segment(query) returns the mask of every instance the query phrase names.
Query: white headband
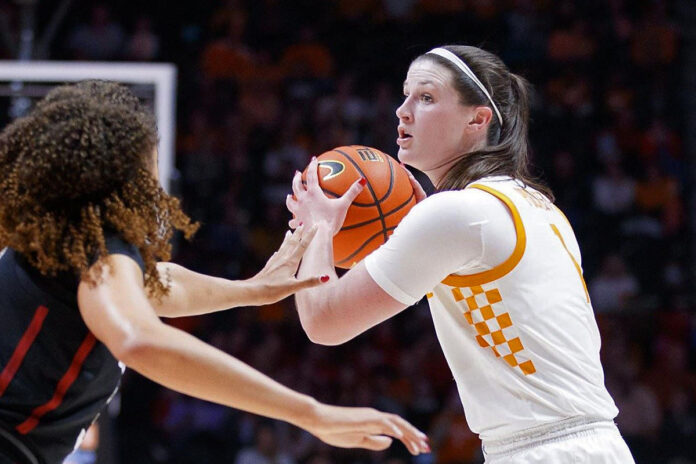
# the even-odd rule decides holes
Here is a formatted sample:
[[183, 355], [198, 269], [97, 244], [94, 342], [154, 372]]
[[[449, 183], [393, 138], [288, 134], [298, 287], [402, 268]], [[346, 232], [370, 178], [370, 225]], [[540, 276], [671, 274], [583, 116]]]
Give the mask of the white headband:
[[493, 100], [491, 96], [482, 83], [468, 66], [455, 54], [443, 48], [435, 48], [426, 53], [429, 54], [435, 54], [447, 60], [459, 68], [467, 76], [476, 83], [476, 84], [489, 100], [496, 114], [502, 128], [503, 123], [502, 116]]

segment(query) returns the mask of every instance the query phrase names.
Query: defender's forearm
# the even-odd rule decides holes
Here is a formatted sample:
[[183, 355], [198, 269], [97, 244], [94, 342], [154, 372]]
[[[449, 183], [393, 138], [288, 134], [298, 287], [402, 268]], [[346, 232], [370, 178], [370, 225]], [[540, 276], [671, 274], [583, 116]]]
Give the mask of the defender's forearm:
[[258, 290], [249, 280], [230, 280], [197, 273], [173, 263], [161, 262], [156, 265], [163, 282], [170, 287], [168, 294], [160, 298], [149, 298], [150, 302], [159, 316], [166, 317], [178, 317], [204, 314], [227, 309], [234, 307], [250, 305], [255, 301], [255, 294]]

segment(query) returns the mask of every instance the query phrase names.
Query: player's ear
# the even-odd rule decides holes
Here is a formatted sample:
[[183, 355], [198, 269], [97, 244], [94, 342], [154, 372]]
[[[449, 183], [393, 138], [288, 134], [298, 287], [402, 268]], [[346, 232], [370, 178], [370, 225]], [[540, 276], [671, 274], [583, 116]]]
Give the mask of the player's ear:
[[482, 129], [485, 130], [492, 119], [493, 115], [493, 111], [489, 107], [485, 106], [478, 106], [472, 108], [468, 124], [469, 128], [477, 131]]

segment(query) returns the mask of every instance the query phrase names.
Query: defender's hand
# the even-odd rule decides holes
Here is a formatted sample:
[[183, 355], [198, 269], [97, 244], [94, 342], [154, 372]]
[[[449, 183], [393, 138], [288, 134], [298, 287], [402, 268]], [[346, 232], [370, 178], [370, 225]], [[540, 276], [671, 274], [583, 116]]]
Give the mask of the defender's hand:
[[303, 427], [329, 445], [347, 448], [357, 447], [373, 450], [383, 450], [390, 446], [393, 438], [400, 440], [407, 448], [411, 454], [416, 455], [430, 451], [426, 435], [402, 418], [394, 414], [384, 413], [371, 408], [354, 408], [325, 405], [320, 403], [314, 409], [311, 421]]
[[273, 254], [264, 267], [259, 273], [247, 281], [251, 285], [251, 290], [254, 295], [252, 305], [261, 305], [273, 303], [293, 294], [300, 290], [316, 286], [329, 280], [328, 276], [314, 276], [298, 280], [295, 276], [300, 262], [309, 244], [316, 233], [317, 228], [301, 225], [293, 232], [288, 231], [279, 249]]

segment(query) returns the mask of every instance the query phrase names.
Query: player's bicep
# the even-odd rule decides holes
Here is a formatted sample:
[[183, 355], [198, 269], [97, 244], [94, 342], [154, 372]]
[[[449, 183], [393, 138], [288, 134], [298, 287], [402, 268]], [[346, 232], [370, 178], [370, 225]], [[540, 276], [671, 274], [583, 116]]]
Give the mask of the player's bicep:
[[355, 266], [339, 279], [332, 287], [324, 289], [332, 294], [321, 307], [320, 314], [310, 317], [303, 318], [301, 313], [301, 321], [305, 331], [310, 339], [316, 343], [328, 345], [337, 345], [345, 342], [405, 309], [407, 305], [395, 299], [382, 289], [372, 278], [365, 268], [364, 260]]
[[378, 285], [367, 270], [363, 261], [355, 266], [342, 277], [343, 283], [342, 291], [347, 300], [348, 295], [358, 295], [350, 299], [355, 308], [360, 308], [362, 311], [354, 311], [354, 313], [361, 313], [372, 314], [377, 323], [387, 319], [409, 306], [409, 304], [404, 303], [395, 298]]
[[84, 322], [97, 339], [103, 342], [116, 357], [122, 360], [137, 343], [146, 329], [159, 321], [146, 296], [143, 286], [142, 273], [136, 262], [124, 255], [110, 255], [104, 262], [98, 283], [94, 285], [82, 280], [78, 288], [78, 305]]
[[477, 265], [483, 255], [482, 226], [487, 221], [477, 204], [477, 199], [469, 192], [442, 192], [427, 198], [411, 210], [386, 243], [366, 259], [366, 265], [371, 275], [380, 287], [394, 298], [407, 304], [413, 304], [434, 288], [442, 279], [465, 266]]

